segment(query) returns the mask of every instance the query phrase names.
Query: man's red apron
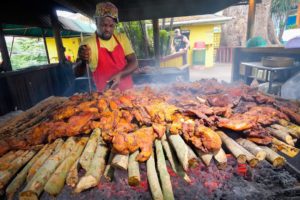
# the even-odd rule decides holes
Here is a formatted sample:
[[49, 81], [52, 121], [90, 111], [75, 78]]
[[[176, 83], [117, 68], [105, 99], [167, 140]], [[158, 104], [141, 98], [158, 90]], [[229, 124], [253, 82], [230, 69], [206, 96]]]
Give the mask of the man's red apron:
[[[98, 63], [96, 69], [93, 73], [93, 78], [98, 91], [103, 91], [106, 85], [106, 82], [114, 75], [120, 72], [124, 69], [127, 64], [125, 57], [124, 51], [121, 45], [115, 36], [113, 34], [113, 36], [117, 42], [117, 45], [112, 52], [109, 51], [105, 48], [100, 47], [100, 43], [98, 37], [96, 37], [97, 46], [98, 50]], [[121, 79], [119, 84], [118, 87], [120, 90], [125, 90], [131, 88], [133, 85], [132, 79], [130, 75]]]

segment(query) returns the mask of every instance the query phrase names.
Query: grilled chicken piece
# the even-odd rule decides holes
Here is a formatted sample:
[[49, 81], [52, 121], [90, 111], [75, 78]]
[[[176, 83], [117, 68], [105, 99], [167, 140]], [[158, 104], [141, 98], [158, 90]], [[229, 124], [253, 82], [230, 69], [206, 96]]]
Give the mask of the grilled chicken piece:
[[233, 114], [230, 118], [219, 118], [218, 126], [221, 127], [236, 131], [241, 131], [249, 129], [255, 126], [257, 122], [258, 118], [258, 116], [254, 116], [242, 114], [236, 113], [237, 114]]
[[113, 147], [115, 151], [121, 154], [125, 154], [132, 153], [138, 149], [142, 150], [141, 151], [136, 158], [137, 161], [142, 162], [146, 161], [151, 156], [152, 152], [153, 140], [154, 142], [155, 137], [154, 132], [152, 127], [148, 127], [146, 128], [142, 128], [132, 133], [127, 134], [123, 133], [118, 133], [114, 135], [112, 141]]
[[216, 132], [209, 128], [196, 122], [190, 120], [183, 123], [183, 135], [184, 139], [188, 142], [191, 142], [196, 148], [201, 150], [204, 152], [211, 152], [216, 151], [220, 149], [222, 144], [221, 140], [219, 136]]
[[299, 125], [300, 125], [300, 114], [299, 114], [295, 112], [291, 109], [287, 108], [289, 107], [284, 107], [283, 106], [279, 107], [280, 110], [288, 116], [288, 117]]
[[283, 113], [271, 107], [263, 106], [257, 106], [250, 108], [250, 110], [243, 115], [252, 116], [257, 116], [258, 118], [258, 123], [262, 124], [263, 125], [268, 125], [278, 121], [279, 119], [283, 119], [288, 120], [290, 119]]
[[60, 109], [56, 111], [57, 112], [53, 115], [52, 119], [53, 117], [53, 120], [60, 120], [68, 118], [74, 115], [75, 115], [76, 111], [76, 108], [72, 105], [73, 106], [68, 106]]

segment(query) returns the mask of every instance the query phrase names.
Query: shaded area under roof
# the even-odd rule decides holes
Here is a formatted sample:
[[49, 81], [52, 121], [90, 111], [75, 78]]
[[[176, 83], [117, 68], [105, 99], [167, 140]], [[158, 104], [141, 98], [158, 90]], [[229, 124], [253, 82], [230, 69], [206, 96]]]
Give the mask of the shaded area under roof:
[[[194, 15], [198, 15], [214, 13], [227, 7], [238, 4], [243, 4], [248, 3], [248, 0], [125, 0], [111, 0], [119, 9], [119, 17], [121, 21], [128, 21], [150, 19], [155, 19], [171, 17]], [[51, 24], [49, 14], [55, 10], [62, 10], [74, 12], [78, 12], [87, 16], [93, 17], [95, 6], [100, 0], [25, 0], [27, 1], [19, 0], [9, 0], [2, 4], [0, 8], [0, 22], [6, 24], [18, 24], [42, 27], [47, 28], [51, 27]]]

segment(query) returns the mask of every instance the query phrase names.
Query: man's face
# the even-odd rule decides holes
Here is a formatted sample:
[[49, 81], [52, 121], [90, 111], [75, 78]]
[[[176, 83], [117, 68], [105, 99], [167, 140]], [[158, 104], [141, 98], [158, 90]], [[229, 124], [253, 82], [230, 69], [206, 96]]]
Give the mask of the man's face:
[[180, 31], [177, 29], [176, 28], [174, 32], [175, 36], [180, 36]]
[[110, 17], [106, 17], [102, 18], [96, 18], [96, 23], [98, 36], [101, 38], [105, 40], [109, 40], [112, 36], [113, 35], [116, 23], [114, 19]]

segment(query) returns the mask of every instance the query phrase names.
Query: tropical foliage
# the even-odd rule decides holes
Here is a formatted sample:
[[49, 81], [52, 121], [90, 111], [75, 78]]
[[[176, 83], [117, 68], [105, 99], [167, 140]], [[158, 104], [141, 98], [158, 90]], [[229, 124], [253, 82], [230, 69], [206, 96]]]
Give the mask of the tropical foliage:
[[279, 32], [278, 37], [281, 42], [282, 40], [282, 36], [286, 26], [288, 18], [291, 13], [290, 13], [293, 8], [296, 8], [297, 3], [300, 2], [300, 0], [272, 0], [271, 7], [271, 12], [272, 16], [277, 22], [279, 26]]
[[30, 38], [18, 37], [16, 38], [15, 38], [9, 42], [7, 40], [7, 47], [9, 52], [11, 56], [11, 62], [13, 70], [16, 70], [25, 68], [29, 66], [33, 66], [38, 65], [47, 64], [47, 58], [45, 50], [44, 43], [42, 39], [34, 38]]

